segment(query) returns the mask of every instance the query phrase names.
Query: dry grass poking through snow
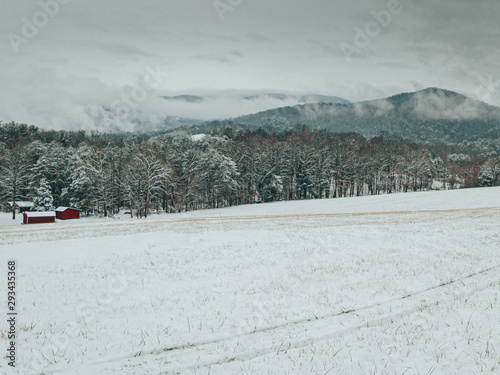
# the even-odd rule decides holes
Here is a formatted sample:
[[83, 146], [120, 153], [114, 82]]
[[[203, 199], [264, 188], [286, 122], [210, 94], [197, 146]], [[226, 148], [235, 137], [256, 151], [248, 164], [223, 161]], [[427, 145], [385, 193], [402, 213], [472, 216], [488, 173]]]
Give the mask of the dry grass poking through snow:
[[[490, 190], [462, 191], [460, 198], [467, 203], [470, 194], [486, 194], [492, 208], [466, 206], [463, 210], [446, 201], [447, 194], [418, 195], [423, 209], [400, 209], [401, 196], [354, 200], [350, 209], [348, 199], [341, 202], [347, 213], [341, 215], [334, 202], [320, 202], [326, 211], [298, 209], [287, 212], [281, 207], [278, 215], [264, 215], [253, 207], [236, 209], [232, 215], [213, 216], [214, 212], [143, 221], [97, 222], [92, 220], [15, 230], [12, 234], [2, 227], [2, 264], [7, 257], [18, 259], [19, 297], [19, 373], [104, 374], [158, 374], [181, 373], [212, 374], [453, 374], [496, 373], [500, 372], [500, 196], [494, 201]], [[438, 209], [448, 205], [453, 209], [430, 210], [434, 204]], [[0, 371], [5, 371], [6, 361], [2, 361]], [[0, 331], [5, 332], [6, 324], [1, 322]], [[5, 334], [0, 334], [0, 340], [5, 344]]]

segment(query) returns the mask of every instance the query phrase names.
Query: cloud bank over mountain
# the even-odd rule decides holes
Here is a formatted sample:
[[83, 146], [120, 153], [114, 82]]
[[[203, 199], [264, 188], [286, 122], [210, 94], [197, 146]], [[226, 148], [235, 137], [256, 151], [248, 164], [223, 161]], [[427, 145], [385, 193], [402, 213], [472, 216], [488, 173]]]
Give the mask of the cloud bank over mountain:
[[[95, 0], [81, 2], [66, 0], [41, 0], [36, 2], [4, 2], [0, 16], [0, 120], [33, 123], [43, 127], [64, 128], [102, 129], [108, 126], [130, 129], [139, 121], [158, 121], [168, 116], [186, 116], [199, 119], [225, 118], [284, 105], [273, 97], [259, 99], [254, 102], [231, 99], [204, 101], [197, 106], [180, 103], [170, 104], [158, 97], [173, 95], [203, 95], [207, 92], [310, 93], [342, 97], [354, 102], [385, 97], [401, 92], [418, 90], [427, 87], [445, 88], [500, 106], [500, 83], [496, 63], [500, 58], [498, 22], [500, 3], [495, 0], [485, 0], [478, 3], [462, 0], [450, 2], [445, 0], [398, 1], [397, 12], [386, 15], [391, 6], [387, 0], [335, 1], [320, 0], [312, 2], [293, 0], [228, 2], [219, 0], [227, 6], [216, 10], [212, 1], [202, 2], [191, 0], [176, 2], [153, 0], [143, 3], [129, 0], [100, 2]], [[134, 90], [141, 100], [130, 103], [127, 116], [109, 112], [115, 102]], [[146, 87], [143, 82], [149, 70], [159, 68], [164, 74], [156, 87]], [[357, 51], [347, 58], [341, 47], [344, 43], [353, 46]], [[136, 86], [146, 88], [146, 93], [140, 92]]]

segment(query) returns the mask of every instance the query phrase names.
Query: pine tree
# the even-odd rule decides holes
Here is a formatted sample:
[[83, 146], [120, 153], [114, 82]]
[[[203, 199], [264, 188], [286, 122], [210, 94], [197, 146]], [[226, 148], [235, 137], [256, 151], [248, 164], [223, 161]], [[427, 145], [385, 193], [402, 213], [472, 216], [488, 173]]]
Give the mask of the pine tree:
[[481, 167], [478, 178], [479, 182], [481, 186], [494, 186], [500, 183], [500, 157], [496, 156], [490, 156], [484, 163]]
[[34, 199], [34, 205], [36, 209], [40, 210], [49, 211], [53, 209], [53, 198], [50, 185], [48, 179], [42, 178], [39, 186], [37, 190], [37, 195]]
[[83, 146], [78, 149], [76, 153], [70, 157], [70, 161], [68, 167], [70, 171], [69, 176], [69, 185], [62, 191], [62, 198], [66, 201], [73, 207], [80, 209], [87, 214], [93, 214], [95, 211], [92, 194], [92, 183], [86, 165], [86, 161], [89, 157], [91, 150], [88, 146]]

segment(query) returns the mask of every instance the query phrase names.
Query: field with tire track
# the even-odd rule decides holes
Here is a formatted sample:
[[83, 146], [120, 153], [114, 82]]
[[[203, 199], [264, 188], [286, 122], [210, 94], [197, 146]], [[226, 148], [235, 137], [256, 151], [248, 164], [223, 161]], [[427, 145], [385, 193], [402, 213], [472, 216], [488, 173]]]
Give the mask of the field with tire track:
[[[11, 225], [7, 217], [0, 218], [1, 272], [5, 278], [8, 259], [16, 259], [18, 284], [18, 372], [24, 374], [424, 374], [452, 374], [499, 373], [500, 366], [500, 188], [443, 191], [316, 201], [286, 202], [171, 215], [155, 215], [142, 221], [121, 216], [111, 219], [92, 219], [31, 226]], [[2, 318], [0, 341], [6, 348], [7, 320]], [[0, 361], [0, 373], [7, 371], [7, 360]], [[0, 295], [6, 295], [6, 281], [0, 284]], [[0, 310], [6, 316], [5, 303]]]

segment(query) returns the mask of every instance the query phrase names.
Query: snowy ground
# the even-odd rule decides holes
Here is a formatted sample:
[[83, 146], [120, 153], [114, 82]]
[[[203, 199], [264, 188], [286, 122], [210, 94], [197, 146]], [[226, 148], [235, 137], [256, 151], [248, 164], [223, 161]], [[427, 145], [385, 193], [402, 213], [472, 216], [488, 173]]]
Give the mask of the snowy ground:
[[[0, 226], [1, 296], [6, 296], [7, 258], [18, 262], [18, 373], [27, 374], [338, 374], [455, 374], [500, 373], [500, 188], [491, 188], [316, 201], [277, 203], [174, 215], [154, 216], [145, 220], [115, 220], [89, 219], [32, 226], [14, 225]], [[7, 348], [5, 317], [0, 324], [2, 347]], [[1, 359], [0, 374], [7, 371], [7, 359]], [[6, 317], [6, 303], [1, 304], [0, 314]]]

